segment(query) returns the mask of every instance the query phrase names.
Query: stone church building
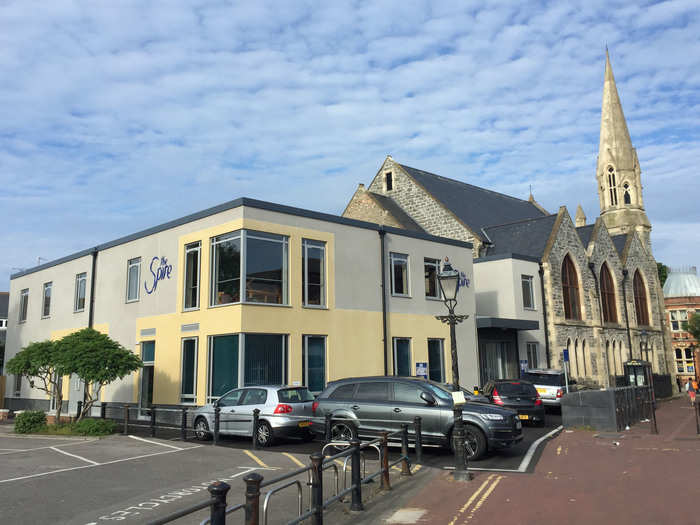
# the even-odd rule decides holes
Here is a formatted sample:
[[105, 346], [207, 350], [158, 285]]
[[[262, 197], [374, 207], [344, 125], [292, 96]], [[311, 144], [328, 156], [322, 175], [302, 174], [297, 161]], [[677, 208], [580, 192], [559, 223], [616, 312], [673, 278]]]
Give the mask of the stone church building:
[[[592, 385], [606, 386], [624, 382], [622, 364], [633, 357], [651, 361], [655, 374], [669, 374], [673, 366], [669, 333], [665, 332], [663, 299], [650, 240], [651, 225], [644, 210], [640, 164], [627, 127], [607, 52], [606, 58], [596, 179], [600, 202], [600, 215], [589, 225], [580, 205], [573, 220], [564, 206], [552, 215], [531, 197], [527, 201], [400, 164], [389, 155], [367, 188], [361, 183], [344, 211], [343, 216], [472, 242], [474, 260], [474, 284], [477, 296], [477, 323], [482, 382], [491, 378], [517, 376], [519, 363], [526, 359], [530, 366], [561, 368], [562, 349], [569, 348], [571, 376]], [[508, 266], [517, 275], [501, 276], [501, 282], [522, 282], [522, 312], [537, 311], [533, 321], [490, 317], [487, 323], [479, 301], [481, 286], [478, 269], [504, 259], [528, 262], [534, 270], [521, 275], [516, 264]]]

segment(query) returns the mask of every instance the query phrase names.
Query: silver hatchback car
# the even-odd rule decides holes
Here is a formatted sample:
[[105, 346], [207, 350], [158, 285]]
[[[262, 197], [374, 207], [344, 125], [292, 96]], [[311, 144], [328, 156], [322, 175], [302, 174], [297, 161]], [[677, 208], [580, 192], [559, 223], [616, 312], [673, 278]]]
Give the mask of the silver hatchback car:
[[214, 410], [217, 405], [220, 409], [220, 434], [227, 435], [252, 436], [253, 428], [253, 412], [256, 408], [260, 410], [257, 437], [259, 446], [269, 446], [275, 438], [292, 436], [311, 440], [313, 436], [310, 431], [313, 396], [306, 387], [290, 387], [282, 385], [254, 386], [234, 389], [225, 393], [215, 402], [196, 409], [193, 415], [193, 423], [196, 438], [204, 440], [211, 437], [214, 426]]

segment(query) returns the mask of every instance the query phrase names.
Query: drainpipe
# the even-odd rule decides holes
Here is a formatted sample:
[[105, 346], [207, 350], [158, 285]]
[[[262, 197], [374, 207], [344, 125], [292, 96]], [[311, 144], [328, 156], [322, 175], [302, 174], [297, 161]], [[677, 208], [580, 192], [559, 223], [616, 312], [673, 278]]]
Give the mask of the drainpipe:
[[88, 317], [88, 327], [92, 329], [94, 322], [94, 311], [95, 299], [96, 277], [96, 273], [98, 250], [97, 248], [93, 248], [92, 253], [92, 267], [90, 281], [91, 281], [90, 290], [90, 297]]
[[[595, 264], [592, 262], [588, 262], [588, 267], [593, 277], [595, 285], [595, 289], [599, 311], [600, 327], [602, 331], [604, 321], [603, 316], [602, 304], [602, 300], [601, 295], [599, 289], [599, 285], [595, 271]], [[610, 387], [610, 372], [608, 362], [609, 364], [609, 357], [607, 354], [607, 347], [605, 353], [604, 363], [604, 367], [606, 372], [605, 377], [605, 387], [608, 388]], [[603, 347], [601, 338], [601, 351]], [[585, 354], [584, 359], [585, 361]]]
[[622, 285], [623, 297], [625, 313], [626, 327], [629, 349], [629, 358], [632, 359], [632, 345], [631, 336], [627, 303], [626, 294], [626, 289], [625, 284], [628, 276], [628, 272], [627, 268], [622, 270], [623, 276]]
[[383, 341], [384, 365], [384, 375], [388, 377], [388, 362], [387, 319], [386, 286], [386, 268], [385, 245], [385, 240], [386, 232], [380, 224], [378, 232], [380, 239], [380, 250], [381, 272], [381, 284], [382, 306], [382, 319]]
[[543, 315], [544, 329], [545, 343], [545, 352], [547, 363], [547, 368], [551, 368], [551, 363], [548, 332], [547, 313], [545, 292], [544, 285], [544, 269], [542, 264], [540, 261], [539, 266], [539, 271], [541, 290], [542, 301]]

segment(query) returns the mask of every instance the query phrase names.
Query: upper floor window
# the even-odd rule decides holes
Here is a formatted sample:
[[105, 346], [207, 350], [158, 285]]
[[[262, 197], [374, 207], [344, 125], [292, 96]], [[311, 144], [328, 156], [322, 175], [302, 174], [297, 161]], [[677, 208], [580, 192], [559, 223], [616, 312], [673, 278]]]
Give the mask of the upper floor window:
[[43, 288], [42, 314], [42, 319], [50, 316], [51, 297], [52, 287], [52, 282], [44, 283]]
[[127, 296], [126, 298], [127, 302], [139, 301], [139, 295], [140, 267], [141, 259], [139, 256], [138, 258], [130, 259], [127, 266]]
[[625, 182], [623, 185], [624, 192], [623, 197], [624, 204], [631, 204], [631, 197], [629, 184]]
[[617, 205], [618, 201], [617, 196], [617, 190], [615, 169], [611, 166], [608, 166], [608, 183], [610, 199], [610, 205]]
[[86, 293], [86, 273], [84, 272], [76, 275], [75, 282], [74, 307], [74, 312], [79, 312], [83, 311], [85, 307]]
[[617, 323], [617, 315], [616, 308], [615, 291], [612, 277], [607, 264], [604, 263], [601, 268], [600, 279], [601, 298], [604, 322], [613, 323]]
[[212, 238], [211, 255], [212, 265], [210, 306], [241, 302], [277, 304], [288, 304], [288, 237], [253, 231], [242, 230]]
[[649, 326], [649, 318], [647, 304], [647, 300], [646, 287], [639, 271], [636, 269], [633, 280], [633, 286], [635, 309], [637, 321], [637, 325]]
[[387, 172], [384, 174], [385, 180], [385, 191], [391, 191], [393, 188], [393, 176], [392, 172]]
[[195, 309], [199, 308], [199, 294], [200, 288], [199, 284], [200, 278], [200, 260], [201, 244], [199, 241], [185, 245], [185, 269], [184, 276], [185, 280], [184, 287], [184, 309]]
[[670, 313], [671, 323], [671, 327], [672, 331], [686, 331], [688, 323], [688, 314], [687, 310], [671, 310]]
[[29, 293], [29, 289], [23, 289], [20, 293], [19, 321], [20, 322], [24, 322], [27, 320], [28, 304]]
[[311, 240], [302, 239], [302, 298], [304, 306], [325, 306], [325, 243]]
[[437, 277], [439, 272], [439, 267], [440, 263], [439, 259], [424, 258], [424, 265], [425, 287], [425, 296], [429, 298], [440, 298], [440, 291]]
[[534, 309], [535, 307], [534, 299], [533, 276], [527, 275], [521, 275], [521, 281], [523, 301], [523, 307], [527, 309]]
[[581, 312], [579, 294], [579, 289], [577, 273], [574, 264], [569, 255], [564, 258], [562, 266], [562, 287], [565, 319], [581, 320]]
[[400, 296], [410, 296], [409, 286], [408, 263], [408, 255], [395, 253], [390, 253], [391, 271], [392, 294]]

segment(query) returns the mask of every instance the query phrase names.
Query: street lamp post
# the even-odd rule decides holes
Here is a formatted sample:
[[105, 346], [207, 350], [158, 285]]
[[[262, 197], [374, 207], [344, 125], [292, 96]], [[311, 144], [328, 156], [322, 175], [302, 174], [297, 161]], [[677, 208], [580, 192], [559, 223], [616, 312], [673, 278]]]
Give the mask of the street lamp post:
[[[460, 387], [455, 326], [466, 319], [469, 315], [458, 315], [454, 313], [457, 302], [456, 297], [459, 286], [459, 272], [453, 269], [446, 256], [441, 273], [438, 274], [438, 280], [443, 299], [449, 314], [445, 316], [435, 316], [438, 320], [449, 325], [450, 329], [450, 341], [453, 383], [453, 392], [460, 392]], [[462, 412], [462, 406], [455, 401], [453, 405], [454, 409], [454, 420], [453, 437], [455, 449], [455, 462], [454, 479], [466, 481], [471, 479], [468, 469], [468, 458], [465, 448], [465, 436]]]

